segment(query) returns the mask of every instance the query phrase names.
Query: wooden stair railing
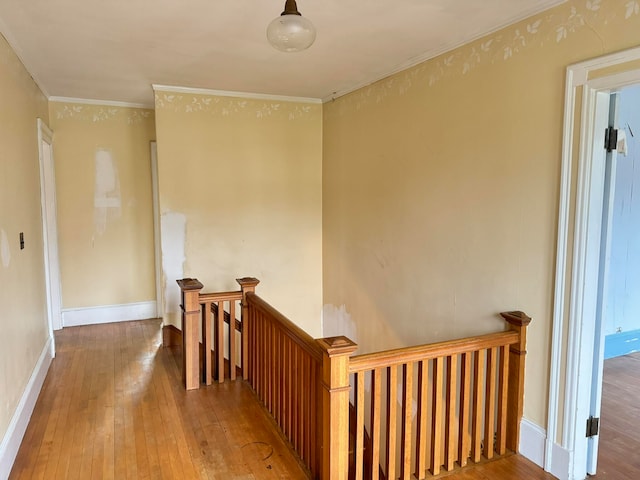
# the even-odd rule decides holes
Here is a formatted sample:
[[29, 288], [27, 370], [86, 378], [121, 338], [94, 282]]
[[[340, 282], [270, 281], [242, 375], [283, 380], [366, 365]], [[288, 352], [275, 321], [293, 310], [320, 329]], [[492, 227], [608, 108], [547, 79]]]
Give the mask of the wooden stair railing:
[[[313, 477], [326, 480], [369, 479], [423, 479], [473, 463], [505, 454], [508, 450], [517, 452], [523, 407], [526, 329], [531, 319], [522, 312], [501, 313], [510, 331], [437, 343], [354, 356], [356, 345], [346, 337], [334, 337], [315, 340], [254, 293], [258, 279], [238, 279], [241, 291], [201, 294], [202, 284], [194, 279], [178, 280], [182, 291], [183, 375], [186, 389], [200, 388], [199, 335], [202, 330], [204, 350], [203, 381], [211, 384], [214, 369], [219, 382], [224, 382], [224, 324], [228, 323], [229, 378], [234, 379], [237, 362], [236, 333], [240, 333], [241, 354], [239, 360], [242, 376], [253, 388]], [[241, 320], [237, 321], [238, 302], [241, 302]], [[349, 404], [352, 388], [355, 407]], [[215, 362], [209, 357], [213, 346]]]
[[[372, 473], [370, 478], [378, 479], [377, 466], [382, 465], [387, 478], [422, 479], [440, 474], [442, 470], [450, 471], [459, 466], [504, 454], [509, 450], [517, 452], [520, 420], [522, 416], [526, 327], [531, 319], [521, 312], [501, 313], [510, 326], [511, 331], [350, 357], [349, 369], [354, 378], [356, 419], [355, 437], [356, 441], [355, 479], [363, 479], [365, 467], [363, 453], [365, 425], [369, 426], [371, 434], [370, 465], [365, 465]], [[417, 392], [415, 421], [413, 416], [414, 388]], [[366, 415], [365, 401], [370, 405]], [[371, 386], [368, 392], [365, 387], [369, 382]]]
[[[203, 355], [202, 362], [203, 366], [202, 377], [205, 384], [210, 385], [214, 376], [220, 383], [224, 382], [225, 360], [224, 354], [225, 348], [224, 323], [229, 324], [226, 346], [229, 353], [229, 378], [235, 381], [237, 363], [236, 332], [242, 329], [242, 320], [238, 323], [236, 317], [237, 308], [247, 293], [254, 291], [260, 280], [253, 278], [236, 279], [242, 290], [236, 291], [200, 294], [203, 286], [197, 279], [186, 278], [176, 281], [181, 288], [182, 312], [181, 322], [183, 355], [182, 378], [187, 390], [197, 389], [200, 385], [200, 335], [202, 335]], [[246, 337], [242, 335], [240, 367], [245, 368], [247, 354]], [[211, 351], [215, 351], [215, 363], [211, 356]], [[243, 306], [241, 319], [246, 316]]]

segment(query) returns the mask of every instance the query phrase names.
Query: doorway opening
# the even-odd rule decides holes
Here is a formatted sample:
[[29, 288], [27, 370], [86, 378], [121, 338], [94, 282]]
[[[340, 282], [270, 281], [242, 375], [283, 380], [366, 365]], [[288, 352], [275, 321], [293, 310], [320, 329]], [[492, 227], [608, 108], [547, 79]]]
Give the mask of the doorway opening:
[[62, 329], [62, 312], [60, 270], [59, 265], [58, 248], [56, 200], [54, 158], [52, 141], [53, 133], [43, 121], [38, 118], [37, 122], [41, 196], [41, 202], [43, 233], [43, 248], [48, 322], [52, 348], [51, 355], [55, 357], [55, 346], [53, 330]]
[[595, 450], [588, 455], [588, 474], [597, 474], [596, 478], [621, 478], [638, 473], [638, 466], [629, 461], [636, 454], [640, 439], [632, 433], [638, 430], [639, 420], [630, 413], [635, 409], [636, 394], [640, 389], [639, 382], [628, 381], [639, 377], [628, 374], [640, 366], [640, 356], [625, 357], [640, 349], [640, 224], [640, 134], [640, 85], [633, 85], [611, 92], [609, 123], [613, 138], [607, 158], [603, 207], [603, 223], [601, 251], [598, 312], [600, 319], [597, 326], [592, 404], [594, 418], [601, 418], [599, 435], [593, 442]]
[[607, 169], [607, 151], [604, 146], [604, 135], [609, 125], [611, 93], [640, 82], [638, 66], [640, 47], [573, 65], [568, 68], [565, 101], [564, 137], [555, 285], [552, 350], [547, 435], [545, 449], [545, 469], [562, 479], [584, 479], [589, 473], [594, 473], [597, 465], [598, 437], [592, 419], [599, 405], [602, 381], [603, 338], [602, 329], [604, 299], [600, 294], [606, 269], [601, 269], [601, 247], [609, 241], [602, 236], [610, 219], [608, 215], [611, 206], [605, 202], [607, 174], [611, 178], [611, 171]]

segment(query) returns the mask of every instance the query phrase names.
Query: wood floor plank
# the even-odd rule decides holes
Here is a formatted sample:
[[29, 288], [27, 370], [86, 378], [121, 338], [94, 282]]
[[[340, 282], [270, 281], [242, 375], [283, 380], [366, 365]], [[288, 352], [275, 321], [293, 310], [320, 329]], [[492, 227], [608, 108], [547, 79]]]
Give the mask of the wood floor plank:
[[640, 478], [640, 404], [638, 400], [640, 396], [640, 353], [635, 353], [605, 360], [604, 364], [600, 432], [597, 474], [589, 479], [598, 480], [611, 480]]
[[[56, 333], [57, 355], [49, 371], [9, 479], [53, 478], [59, 476], [84, 479], [99, 478], [137, 479], [160, 478], [245, 480], [306, 479], [308, 475], [247, 383], [241, 380], [214, 385], [188, 392], [181, 386], [181, 347], [161, 347], [161, 324], [158, 319], [105, 325], [67, 328]], [[495, 480], [521, 478], [546, 480], [553, 478], [522, 457], [513, 455], [493, 462], [450, 474], [447, 479]]]

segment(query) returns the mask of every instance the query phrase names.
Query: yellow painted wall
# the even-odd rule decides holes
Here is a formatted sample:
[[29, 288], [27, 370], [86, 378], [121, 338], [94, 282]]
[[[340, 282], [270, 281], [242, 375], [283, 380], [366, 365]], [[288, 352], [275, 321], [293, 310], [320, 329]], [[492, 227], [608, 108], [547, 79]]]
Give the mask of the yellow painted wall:
[[163, 267], [165, 286], [165, 322], [179, 325], [177, 277], [197, 277], [205, 286], [205, 291], [235, 290], [239, 288], [234, 279], [243, 276], [255, 276], [262, 281], [257, 290], [259, 294], [313, 336], [321, 335], [322, 219], [321, 215], [322, 105], [313, 104], [167, 92], [159, 91], [156, 95], [156, 121], [157, 125]]
[[[2, 334], [2, 345], [0, 349], [0, 440], [4, 437], [12, 417], [49, 336], [46, 309], [43, 256], [43, 242], [40, 197], [40, 179], [36, 119], [40, 117], [48, 122], [47, 101], [4, 38], [0, 36], [0, 291], [0, 330]], [[19, 232], [24, 232], [25, 250], [19, 248]]]
[[498, 312], [520, 308], [534, 318], [530, 328], [526, 377], [525, 417], [542, 426], [546, 425], [555, 251], [560, 177], [565, 68], [569, 64], [640, 44], [640, 14], [637, 2], [619, 1], [571, 1], [324, 105], [323, 130], [323, 274], [325, 334], [347, 333], [359, 343], [361, 352], [491, 332], [504, 328]]
[[63, 308], [73, 308], [123, 304], [156, 300], [155, 281], [150, 141], [155, 139], [155, 125], [153, 111], [146, 109], [54, 102], [50, 102], [51, 126], [54, 132], [59, 251], [63, 302]]

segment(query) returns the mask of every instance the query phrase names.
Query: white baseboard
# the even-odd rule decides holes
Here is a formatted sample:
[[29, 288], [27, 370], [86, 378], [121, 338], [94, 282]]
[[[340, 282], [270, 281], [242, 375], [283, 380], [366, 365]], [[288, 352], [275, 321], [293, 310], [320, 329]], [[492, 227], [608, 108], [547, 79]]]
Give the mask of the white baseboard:
[[549, 472], [560, 480], [566, 480], [570, 479], [569, 470], [571, 460], [569, 451], [556, 443], [554, 443], [552, 447], [552, 457]]
[[545, 430], [527, 419], [523, 418], [521, 421], [520, 428], [519, 453], [542, 468], [544, 468], [546, 434]]
[[94, 307], [62, 309], [62, 316], [63, 326], [67, 327], [117, 322], [148, 319], [157, 317], [157, 305], [156, 301], [141, 302], [117, 305], [111, 305]]
[[10, 422], [8, 428], [0, 445], [0, 480], [6, 480], [9, 476], [37, 400], [50, 365], [52, 360], [52, 339], [49, 337], [42, 351]]

